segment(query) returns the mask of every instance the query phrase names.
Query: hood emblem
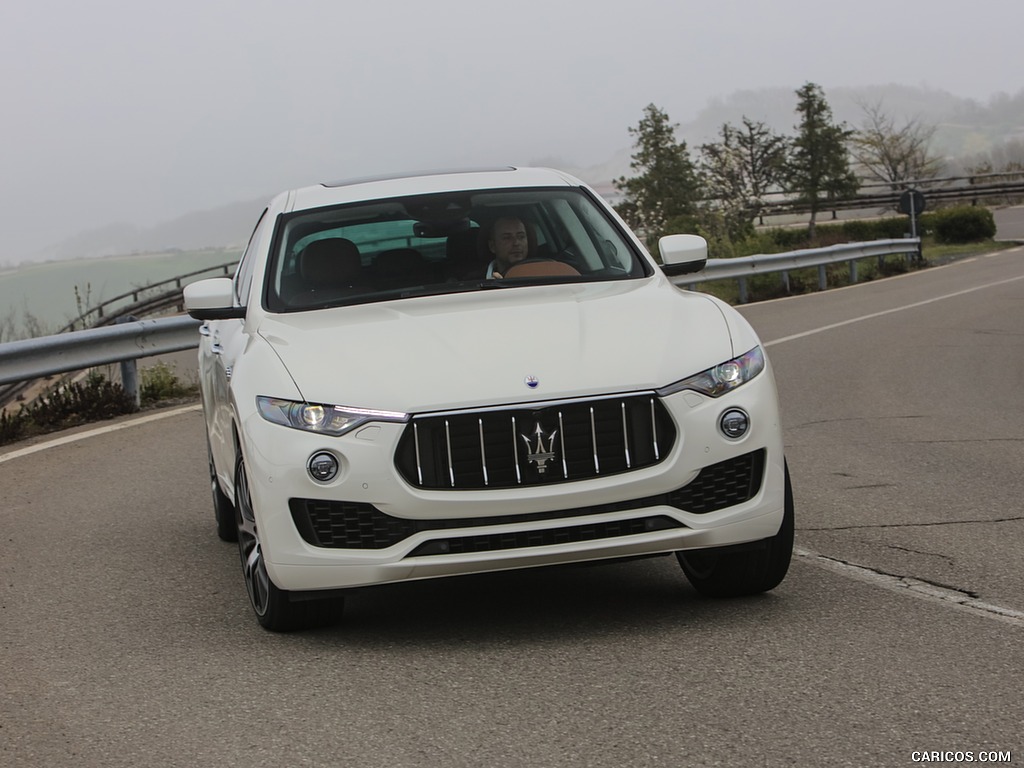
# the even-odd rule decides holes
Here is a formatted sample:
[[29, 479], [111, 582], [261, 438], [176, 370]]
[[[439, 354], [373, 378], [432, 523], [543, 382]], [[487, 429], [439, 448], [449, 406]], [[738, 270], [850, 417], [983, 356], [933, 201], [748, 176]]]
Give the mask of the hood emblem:
[[554, 446], [557, 430], [552, 431], [549, 435], [545, 433], [541, 425], [537, 421], [533, 435], [537, 438], [532, 445], [531, 440], [527, 435], [520, 435], [526, 444], [527, 450], [527, 461], [536, 463], [538, 474], [545, 475], [547, 468], [547, 462], [555, 458]]
[[529, 388], [534, 389], [539, 386], [539, 380], [536, 376], [530, 375], [524, 379], [524, 382]]

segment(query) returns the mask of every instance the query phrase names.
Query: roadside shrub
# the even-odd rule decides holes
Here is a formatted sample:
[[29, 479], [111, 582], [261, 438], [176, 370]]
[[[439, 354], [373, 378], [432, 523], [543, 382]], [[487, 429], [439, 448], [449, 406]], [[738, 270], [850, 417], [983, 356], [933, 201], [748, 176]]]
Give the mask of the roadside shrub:
[[910, 222], [909, 217], [901, 216], [867, 220], [850, 220], [842, 223], [842, 230], [849, 241], [865, 241], [885, 239], [901, 239], [910, 232]]
[[746, 238], [741, 242], [734, 244], [735, 256], [747, 256], [756, 254], [771, 253], [779, 252], [787, 249], [780, 247], [773, 236], [775, 231], [771, 230], [756, 233]]
[[[132, 394], [125, 391], [120, 383], [111, 381], [98, 371], [92, 371], [82, 381], [56, 387], [28, 405], [23, 405], [17, 412], [9, 411], [0, 413], [0, 444], [12, 443], [29, 437], [135, 412], [137, 408]], [[162, 400], [194, 396], [199, 388], [195, 382], [182, 382], [175, 374], [171, 366], [161, 363], [140, 371], [140, 398], [145, 404]]]
[[971, 243], [992, 239], [996, 233], [996, 226], [992, 212], [988, 208], [971, 206], [957, 206], [936, 211], [929, 217], [928, 224], [938, 242], [948, 244]]
[[10, 413], [6, 411], [0, 413], [0, 444], [6, 444], [20, 440], [26, 435], [27, 420], [24, 413], [24, 408], [15, 413]]
[[120, 384], [109, 380], [98, 372], [90, 372], [83, 381], [62, 386], [43, 396], [24, 409], [24, 413], [33, 425], [45, 431], [65, 428], [98, 420], [109, 419], [119, 415], [135, 412], [136, 408], [133, 396], [125, 392]]
[[[746, 245], [737, 249], [747, 253], [768, 253], [826, 246], [841, 243], [903, 238], [910, 233], [909, 216], [887, 217], [869, 220], [849, 220], [839, 223], [819, 224], [816, 228], [816, 237], [813, 245], [809, 240], [806, 226], [771, 229], [759, 233], [755, 237], [761, 247], [757, 250], [750, 250]], [[927, 217], [935, 214], [926, 214], [918, 219], [918, 234], [932, 228]]]
[[196, 394], [197, 388], [195, 384], [182, 382], [177, 376], [172, 366], [160, 361], [160, 363], [140, 370], [140, 399], [142, 403], [149, 404], [163, 400], [190, 396]]
[[783, 228], [779, 228], [770, 230], [766, 233], [770, 241], [774, 246], [773, 251], [778, 252], [791, 250], [795, 250], [807, 247], [808, 239], [807, 227], [802, 226], [801, 227]]

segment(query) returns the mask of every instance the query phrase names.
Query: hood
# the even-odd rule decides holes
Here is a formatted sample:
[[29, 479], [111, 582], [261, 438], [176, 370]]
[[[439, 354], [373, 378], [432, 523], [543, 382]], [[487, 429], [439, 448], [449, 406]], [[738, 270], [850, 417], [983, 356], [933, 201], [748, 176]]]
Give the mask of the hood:
[[[704, 370], [734, 356], [728, 326], [717, 304], [701, 294], [682, 292], [657, 279], [508, 288], [419, 298], [263, 317], [258, 332], [274, 349], [306, 401], [413, 413], [655, 389]], [[536, 378], [536, 388], [527, 386], [528, 377]]]

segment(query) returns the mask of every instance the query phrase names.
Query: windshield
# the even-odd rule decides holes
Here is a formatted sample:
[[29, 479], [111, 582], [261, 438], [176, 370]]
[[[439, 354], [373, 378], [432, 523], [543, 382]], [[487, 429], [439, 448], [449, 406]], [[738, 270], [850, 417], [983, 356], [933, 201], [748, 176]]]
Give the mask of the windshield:
[[601, 206], [577, 188], [470, 191], [391, 199], [293, 213], [281, 219], [267, 278], [265, 297], [268, 310], [282, 312], [442, 293], [517, 287], [531, 284], [640, 278], [648, 274], [648, 267]]

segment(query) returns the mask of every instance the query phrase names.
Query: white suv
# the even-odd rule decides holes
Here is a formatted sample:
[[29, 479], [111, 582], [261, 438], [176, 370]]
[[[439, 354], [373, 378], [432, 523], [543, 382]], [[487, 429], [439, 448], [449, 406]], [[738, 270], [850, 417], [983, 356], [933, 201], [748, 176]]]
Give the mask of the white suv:
[[321, 184], [280, 194], [264, 210], [233, 279], [217, 278], [190, 284], [184, 292], [188, 313], [203, 321], [199, 360], [215, 513], [220, 538], [238, 542], [250, 601], [263, 627], [284, 631], [338, 618], [346, 587], [564, 563], [674, 553], [693, 586], [704, 595], [727, 596], [767, 591], [781, 582], [789, 565], [793, 539], [793, 508], [772, 371], [756, 334], [738, 312], [711, 296], [679, 290], [665, 276], [700, 271], [707, 259], [706, 241], [690, 234], [662, 238], [660, 267], [609, 206], [582, 182], [552, 169], [502, 168]]

